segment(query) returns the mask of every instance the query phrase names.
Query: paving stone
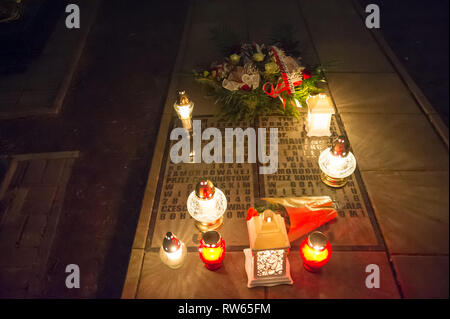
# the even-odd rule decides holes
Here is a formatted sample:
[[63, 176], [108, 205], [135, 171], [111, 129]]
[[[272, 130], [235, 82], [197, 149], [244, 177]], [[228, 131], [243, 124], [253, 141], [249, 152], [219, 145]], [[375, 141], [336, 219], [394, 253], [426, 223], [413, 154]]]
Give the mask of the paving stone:
[[18, 268], [25, 267], [31, 267], [35, 261], [38, 253], [38, 249], [33, 247], [22, 247], [24, 248], [18, 247], [19, 248], [13, 247], [6, 247], [2, 246], [0, 253], [0, 268], [5, 267], [14, 267]]
[[45, 215], [49, 213], [54, 201], [56, 190], [56, 186], [38, 186], [34, 187], [30, 187], [28, 193], [27, 197], [22, 209], [24, 214], [32, 214], [36, 215], [40, 214]]
[[57, 185], [66, 164], [66, 160], [56, 159], [51, 159], [47, 161], [47, 162], [45, 170], [43, 174], [42, 181], [43, 185]]
[[422, 112], [410, 93], [406, 88], [397, 74], [393, 73], [327, 73], [327, 81], [338, 110], [341, 114], [346, 112], [353, 113], [410, 113], [421, 114]]
[[247, 288], [247, 276], [244, 267], [244, 252], [226, 252], [224, 263], [222, 267], [216, 271], [210, 271], [206, 269], [199, 257], [197, 252], [188, 253], [184, 265], [180, 268], [176, 270], [171, 269], [162, 263], [157, 252], [147, 252], [144, 257], [142, 272], [137, 294], [137, 298], [148, 298], [163, 299], [172, 298], [176, 299], [195, 298], [215, 299], [218, 298], [224, 299], [235, 298], [264, 298], [264, 287], [259, 287], [251, 289]]
[[48, 216], [42, 215], [35, 215], [33, 214], [29, 216], [25, 225], [23, 233], [18, 244], [21, 247], [39, 247], [41, 241], [44, 234], [48, 219]]
[[448, 170], [448, 151], [438, 135], [434, 131], [427, 119], [422, 115], [386, 114], [367, 114], [343, 113], [341, 116], [359, 167], [360, 171], [369, 170]]
[[353, 7], [350, 0], [334, 0], [316, 1], [300, 0], [304, 16], [316, 47], [322, 64], [328, 71], [361, 72], [393, 72], [391, 65], [376, 43]]
[[[194, 9], [193, 20], [196, 23], [205, 23], [203, 22], [213, 23], [229, 21], [233, 23], [237, 21], [244, 21], [245, 17], [245, 13], [244, 6], [243, 2], [238, 0], [230, 0], [225, 2], [218, 0], [196, 0]], [[230, 13], [230, 7], [233, 10]]]
[[394, 256], [392, 257], [398, 280], [405, 298], [434, 299], [448, 299], [449, 295], [449, 256]]
[[[294, 282], [293, 286], [283, 285], [267, 288], [267, 298], [288, 299], [320, 298], [321, 299], [358, 299], [399, 298], [399, 294], [397, 288], [388, 260], [384, 252], [362, 252], [358, 251], [340, 252], [334, 252], [328, 264], [323, 267], [319, 273], [312, 273], [305, 270], [303, 264], [299, 251], [291, 251], [288, 258], [291, 266], [291, 275]], [[380, 288], [374, 288], [370, 289], [366, 287], [365, 281], [369, 273], [365, 272], [366, 266], [370, 264], [375, 264], [379, 266], [380, 272]]]
[[[217, 114], [220, 110], [220, 105], [215, 104], [214, 97], [210, 97], [206, 96], [201, 85], [195, 81], [192, 77], [186, 77], [184, 76], [179, 78], [179, 88], [185, 90], [191, 99], [194, 103], [193, 118], [200, 116], [211, 115]], [[173, 112], [174, 116], [176, 116], [174, 110]], [[174, 97], [174, 103], [176, 97]]]
[[135, 298], [141, 273], [143, 260], [144, 256], [144, 249], [132, 249], [128, 268], [127, 272], [127, 276], [122, 291], [122, 298], [131, 299]]
[[275, 29], [286, 25], [292, 26], [294, 32], [291, 36], [294, 41], [299, 41], [299, 49], [302, 58], [302, 62], [306, 65], [315, 65], [319, 63], [312, 43], [304, 22], [300, 17], [300, 7], [297, 0], [293, 0], [283, 1], [283, 5], [274, 5], [273, 1], [267, 0], [252, 0], [245, 2], [248, 14], [248, 27], [249, 39], [258, 43], [267, 45], [271, 44], [273, 33]]
[[50, 108], [53, 103], [57, 93], [56, 91], [51, 91], [45, 90], [47, 91], [24, 91], [21, 97], [18, 102], [17, 107], [26, 110], [39, 107], [40, 108], [44, 107], [45, 108]]
[[28, 286], [30, 269], [28, 268], [0, 268], [0, 283], [1, 281], [0, 290], [0, 298], [24, 298], [26, 295], [26, 290]]
[[448, 196], [449, 190], [449, 172], [363, 172], [362, 176], [375, 211], [376, 216], [390, 253], [401, 254], [429, 254], [433, 253], [448, 254], [449, 248], [449, 236], [448, 232], [449, 224], [449, 200]]
[[42, 175], [45, 169], [46, 164], [46, 160], [44, 159], [38, 159], [35, 161], [33, 161], [29, 163], [23, 179], [22, 182], [23, 185], [27, 185], [39, 183], [41, 181]]

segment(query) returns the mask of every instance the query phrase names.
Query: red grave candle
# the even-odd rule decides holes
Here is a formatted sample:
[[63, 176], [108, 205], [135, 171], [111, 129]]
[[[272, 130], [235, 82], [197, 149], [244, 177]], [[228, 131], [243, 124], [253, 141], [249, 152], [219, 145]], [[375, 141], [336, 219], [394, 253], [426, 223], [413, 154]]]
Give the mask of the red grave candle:
[[204, 233], [203, 233], [198, 250], [200, 258], [204, 263], [206, 268], [210, 270], [215, 270], [221, 267], [223, 261], [225, 257], [225, 241], [217, 231], [209, 231]]
[[326, 236], [322, 232], [315, 231], [308, 236], [302, 243], [300, 246], [300, 253], [303, 260], [305, 269], [312, 272], [316, 272], [327, 263], [331, 257], [332, 253], [332, 248]]

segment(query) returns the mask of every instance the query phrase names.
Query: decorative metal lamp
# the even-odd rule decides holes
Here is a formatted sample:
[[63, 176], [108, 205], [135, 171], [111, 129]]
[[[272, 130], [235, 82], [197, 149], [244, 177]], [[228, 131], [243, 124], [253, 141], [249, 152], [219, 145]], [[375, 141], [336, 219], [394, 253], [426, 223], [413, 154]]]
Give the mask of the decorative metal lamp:
[[160, 258], [164, 264], [173, 269], [177, 269], [177, 268], [181, 267], [184, 262], [187, 252], [186, 246], [176, 236], [170, 232], [167, 232], [163, 240], [163, 243], [160, 249]]
[[344, 136], [340, 136], [334, 140], [331, 147], [322, 151], [319, 157], [318, 163], [321, 170], [321, 179], [326, 185], [337, 188], [339, 187], [343, 187], [347, 182], [346, 178], [354, 172], [356, 168], [356, 160], [354, 156], [350, 151], [350, 146], [348, 141]]
[[201, 180], [196, 186], [195, 190], [189, 196], [187, 202], [187, 208], [189, 213], [196, 221], [196, 225], [199, 230], [203, 232], [217, 229], [223, 224], [223, 214], [225, 213], [227, 206], [227, 200], [224, 194], [220, 189], [216, 188], [210, 180]]
[[265, 210], [263, 214], [252, 217], [247, 223], [250, 244], [250, 248], [244, 249], [245, 259], [245, 267], [248, 278], [248, 287], [251, 288], [257, 286], [271, 286], [281, 284], [294, 284], [290, 274], [290, 266], [287, 257], [290, 247], [290, 243], [287, 234], [284, 220], [281, 215], [277, 214], [270, 210]]
[[210, 231], [203, 233], [198, 250], [201, 259], [205, 265], [206, 268], [210, 270], [215, 270], [221, 267], [225, 256], [225, 241], [217, 231]]
[[310, 234], [302, 243], [300, 247], [300, 253], [303, 260], [305, 269], [311, 272], [316, 272], [322, 267], [330, 260], [332, 253], [332, 249], [330, 244], [326, 236], [322, 232], [316, 231]]
[[193, 102], [189, 100], [189, 98], [185, 92], [186, 91], [180, 91], [179, 90], [177, 99], [175, 103], [174, 104], [174, 108], [177, 114], [179, 119], [181, 120], [183, 127], [184, 128], [189, 132], [191, 132], [192, 128], [192, 114], [194, 106]]
[[330, 128], [331, 122], [331, 117], [335, 112], [330, 99], [328, 95], [321, 92], [320, 94], [309, 96], [306, 101], [308, 106], [308, 119], [306, 125], [307, 136], [331, 136]]

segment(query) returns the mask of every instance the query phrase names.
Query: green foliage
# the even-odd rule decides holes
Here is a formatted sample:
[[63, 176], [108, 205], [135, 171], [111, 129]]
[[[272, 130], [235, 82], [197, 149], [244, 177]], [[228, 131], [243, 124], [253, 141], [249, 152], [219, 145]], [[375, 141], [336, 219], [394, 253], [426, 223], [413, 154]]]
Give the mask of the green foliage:
[[203, 85], [206, 95], [207, 95], [215, 99], [215, 104], [219, 105], [221, 109], [219, 115], [222, 119], [232, 121], [239, 121], [243, 120], [250, 121], [258, 116], [277, 115], [291, 116], [299, 118], [300, 114], [294, 103], [289, 103], [293, 99], [286, 95], [287, 99], [286, 107], [284, 108], [279, 98], [273, 98], [269, 96], [260, 88], [249, 91], [238, 90], [234, 91], [225, 90], [217, 81], [207, 78], [198, 77], [196, 80]]
[[[285, 91], [275, 98], [266, 94], [262, 87], [267, 81], [275, 87], [281, 80], [281, 73], [276, 64], [270, 48], [263, 45], [259, 46], [248, 43], [243, 43], [236, 34], [229, 27], [222, 25], [211, 30], [211, 39], [219, 50], [224, 56], [223, 63], [212, 65], [210, 69], [198, 73], [194, 71], [194, 77], [204, 88], [206, 94], [214, 99], [215, 103], [220, 106], [220, 117], [227, 120], [236, 121], [246, 120], [251, 122], [256, 116], [278, 115], [291, 116], [299, 118], [300, 114], [296, 101], [306, 108], [307, 96], [321, 92], [318, 83], [324, 80], [321, 68], [312, 68], [313, 73], [312, 77], [304, 80], [301, 85], [295, 87], [295, 91], [291, 96]], [[260, 75], [259, 87], [251, 90], [240, 89], [232, 91], [224, 88], [222, 82], [224, 78], [230, 80], [229, 75], [235, 76], [238, 69], [242, 70], [245, 65], [252, 65], [256, 70], [245, 72], [256, 72]], [[292, 35], [296, 33], [292, 25], [279, 25], [272, 30], [271, 44], [283, 49], [287, 55], [295, 58], [299, 56], [299, 42], [292, 39]], [[236, 61], [230, 59], [230, 54], [238, 54], [241, 58]], [[264, 55], [263, 59], [258, 59], [256, 53]], [[286, 102], [283, 107], [282, 98]]]

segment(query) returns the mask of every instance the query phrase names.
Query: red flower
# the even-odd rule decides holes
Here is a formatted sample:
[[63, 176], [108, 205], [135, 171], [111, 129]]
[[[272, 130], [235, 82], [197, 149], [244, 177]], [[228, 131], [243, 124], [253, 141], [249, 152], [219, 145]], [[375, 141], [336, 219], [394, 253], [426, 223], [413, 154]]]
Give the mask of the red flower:
[[246, 91], [250, 91], [251, 89], [249, 85], [245, 84], [241, 86], [240, 89]]
[[306, 70], [303, 70], [302, 75], [303, 73], [303, 79], [305, 79], [305, 80], [310, 78], [312, 77], [312, 73], [308, 70], [304, 69]]
[[257, 216], [258, 216], [258, 211], [252, 207], [251, 207], [247, 210], [247, 214], [246, 219], [248, 222], [252, 217]]

